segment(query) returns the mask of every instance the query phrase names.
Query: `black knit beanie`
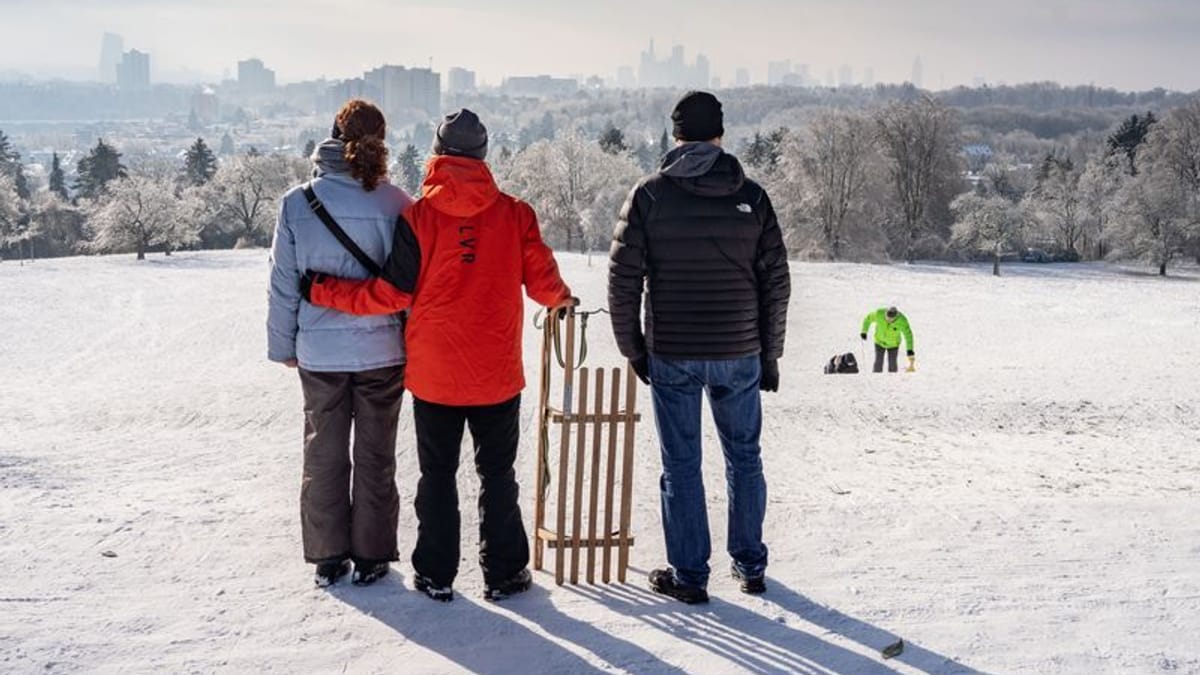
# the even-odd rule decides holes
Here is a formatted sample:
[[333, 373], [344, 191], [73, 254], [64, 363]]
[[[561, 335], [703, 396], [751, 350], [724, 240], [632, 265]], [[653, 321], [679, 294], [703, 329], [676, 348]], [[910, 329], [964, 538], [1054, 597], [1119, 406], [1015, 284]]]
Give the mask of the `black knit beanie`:
[[481, 160], [486, 158], [488, 147], [487, 130], [475, 113], [465, 108], [445, 116], [443, 120], [437, 128], [432, 150], [435, 155], [446, 155], [466, 157]]
[[707, 141], [724, 136], [722, 107], [718, 99], [709, 92], [691, 91], [682, 97], [676, 105], [671, 115], [673, 123], [673, 135], [675, 139], [687, 142], [696, 141]]

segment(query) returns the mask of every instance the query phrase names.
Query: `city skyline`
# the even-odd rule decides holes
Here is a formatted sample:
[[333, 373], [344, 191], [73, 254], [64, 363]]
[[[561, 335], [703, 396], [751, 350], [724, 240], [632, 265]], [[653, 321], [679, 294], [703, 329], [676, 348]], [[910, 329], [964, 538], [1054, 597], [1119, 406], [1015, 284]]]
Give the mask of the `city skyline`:
[[[969, 13], [949, 0], [896, 4], [865, 0], [855, 2], [746, 0], [737, 13], [749, 22], [745, 31], [711, 0], [693, 0], [694, 16], [678, 20], [678, 3], [614, 1], [603, 6], [563, 7], [534, 0], [383, 3], [379, 0], [361, 0], [334, 14], [313, 0], [263, 0], [247, 8], [227, 0], [173, 0], [168, 8], [148, 0], [108, 0], [104, 2], [9, 0], [10, 38], [0, 45], [0, 71], [81, 79], [96, 71], [103, 33], [122, 35], [125, 47], [152, 54], [153, 80], [211, 82], [233, 76], [238, 62], [257, 57], [276, 72], [279, 82], [349, 78], [384, 63], [446, 71], [455, 66], [475, 71], [480, 85], [498, 86], [508, 76], [598, 76], [615, 81], [621, 67], [638, 67], [638, 57], [650, 40], [661, 46], [683, 45], [690, 58], [703, 53], [711, 64], [711, 78], [734, 84], [743, 69], [754, 83], [766, 83], [768, 62], [785, 60], [809, 65], [814, 81], [849, 66], [859, 81], [868, 68], [875, 83], [909, 81], [914, 56], [921, 55], [925, 87], [936, 89], [987, 82], [1057, 81], [1066, 85], [1086, 84], [1132, 90], [1160, 87], [1185, 91], [1200, 89], [1200, 75], [1187, 65], [1200, 57], [1200, 46], [1193, 38], [1200, 26], [1200, 6], [1177, 0], [1135, 2], [1067, 0], [1015, 0], [1000, 7], [972, 7]], [[645, 20], [629, 31], [627, 16], [635, 10]], [[61, 35], [47, 51], [47, 34]], [[321, 36], [321, 41], [304, 41], [303, 35]], [[512, 35], [536, 37], [513, 41]]]

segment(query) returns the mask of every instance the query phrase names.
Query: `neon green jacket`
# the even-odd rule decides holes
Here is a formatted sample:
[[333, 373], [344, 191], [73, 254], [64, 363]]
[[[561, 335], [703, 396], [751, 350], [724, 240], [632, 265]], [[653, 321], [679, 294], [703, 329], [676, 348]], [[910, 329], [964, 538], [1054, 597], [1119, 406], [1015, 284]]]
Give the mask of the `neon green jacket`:
[[888, 349], [900, 347], [902, 335], [908, 351], [915, 352], [912, 330], [906, 317], [903, 313], [898, 313], [894, 321], [890, 323], [886, 320], [886, 314], [887, 308], [880, 308], [869, 313], [863, 320], [861, 333], [868, 333], [872, 323], [876, 326], [874, 337], [875, 344]]

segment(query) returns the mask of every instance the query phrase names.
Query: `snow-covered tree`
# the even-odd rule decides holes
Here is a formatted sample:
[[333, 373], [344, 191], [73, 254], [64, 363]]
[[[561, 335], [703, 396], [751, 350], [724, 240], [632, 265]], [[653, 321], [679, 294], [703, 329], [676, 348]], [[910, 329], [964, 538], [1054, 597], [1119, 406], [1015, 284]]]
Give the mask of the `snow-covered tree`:
[[940, 199], [950, 200], [948, 194], [955, 191], [943, 189], [958, 180], [959, 170], [957, 155], [958, 150], [959, 124], [956, 113], [944, 104], [926, 95], [913, 101], [892, 103], [876, 112], [875, 117], [878, 137], [883, 151], [888, 160], [893, 192], [900, 211], [898, 215], [902, 240], [899, 247], [908, 262], [915, 258], [919, 239], [932, 230], [929, 218], [930, 212], [946, 205], [935, 203]]
[[0, 247], [7, 249], [21, 241], [23, 212], [22, 203], [16, 188], [16, 183], [11, 175], [0, 172]]
[[950, 206], [957, 219], [953, 226], [951, 244], [961, 250], [992, 254], [994, 275], [1000, 276], [1000, 259], [1005, 250], [1018, 244], [1025, 225], [1025, 218], [1020, 206], [998, 195], [984, 196], [974, 193], [966, 193], [956, 198]]
[[186, 211], [183, 203], [176, 197], [174, 185], [169, 181], [138, 176], [113, 181], [99, 202], [90, 222], [96, 233], [93, 246], [96, 250], [110, 252], [136, 252], [138, 260], [144, 260], [146, 252], [160, 246], [168, 251], [182, 247], [196, 240], [199, 230]]
[[529, 202], [537, 213], [546, 239], [553, 246], [574, 250], [586, 251], [605, 246], [610, 239], [623, 199], [640, 176], [640, 169], [627, 154], [613, 155], [606, 153], [593, 141], [589, 141], [575, 132], [567, 132], [552, 141], [538, 141], [513, 157], [500, 179], [504, 189]]
[[1104, 258], [1107, 254], [1104, 241], [1104, 234], [1109, 228], [1109, 221], [1118, 210], [1117, 198], [1126, 177], [1124, 157], [1101, 151], [1094, 154], [1089, 160], [1079, 180], [1079, 195], [1082, 229], [1081, 253], [1092, 258]]
[[1052, 237], [1060, 251], [1076, 259], [1080, 258], [1080, 245], [1084, 232], [1084, 223], [1079, 186], [1081, 175], [1070, 158], [1057, 155], [1047, 155], [1038, 169], [1036, 186], [1027, 200], [1027, 209], [1048, 236]]
[[42, 250], [46, 256], [60, 256], [78, 253], [86, 241], [85, 218], [83, 211], [55, 192], [44, 191], [35, 195], [31, 201], [30, 210], [31, 227], [35, 234], [38, 245], [36, 249]]
[[802, 221], [813, 224], [813, 233], [827, 256], [833, 260], [840, 260], [854, 244], [849, 229], [855, 225], [869, 219], [867, 213], [871, 197], [868, 193], [869, 174], [877, 154], [872, 120], [860, 113], [826, 112], [818, 115], [801, 134], [788, 134], [783, 143], [779, 162], [781, 177], [774, 185], [779, 188], [774, 196], [777, 210], [785, 211]]
[[31, 193], [21, 160], [21, 156], [12, 145], [10, 141], [3, 131], [0, 131], [0, 172], [10, 177], [13, 181], [15, 190], [21, 199], [28, 199]]
[[1109, 224], [1108, 238], [1114, 245], [1112, 257], [1144, 260], [1157, 266], [1160, 276], [1166, 276], [1170, 263], [1178, 256], [1187, 252], [1200, 235], [1200, 106], [1190, 104], [1170, 111], [1165, 119], [1154, 125], [1137, 154], [1134, 175], [1125, 181], [1119, 195], [1120, 217]]
[[204, 226], [231, 234], [240, 245], [262, 246], [268, 244], [274, 225], [278, 200], [289, 187], [297, 182], [301, 170], [291, 159], [277, 156], [245, 155], [228, 160], [223, 164], [212, 181], [196, 196], [204, 206], [198, 217]]

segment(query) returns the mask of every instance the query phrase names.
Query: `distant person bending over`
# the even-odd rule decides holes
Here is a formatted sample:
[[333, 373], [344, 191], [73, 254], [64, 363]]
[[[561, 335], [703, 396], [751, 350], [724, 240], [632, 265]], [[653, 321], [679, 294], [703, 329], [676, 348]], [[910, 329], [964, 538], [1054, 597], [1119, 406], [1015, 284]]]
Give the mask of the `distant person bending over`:
[[911, 359], [915, 357], [913, 335], [907, 318], [895, 306], [871, 311], [863, 320], [860, 336], [863, 341], [867, 340], [871, 324], [875, 325], [874, 339], [875, 353], [873, 372], [878, 373], [883, 372], [883, 361], [886, 352], [888, 360], [888, 370], [893, 373], [898, 372], [898, 353], [902, 336], [907, 349], [907, 356]]
[[451, 601], [460, 558], [460, 517], [456, 478], [465, 423], [473, 436], [475, 469], [481, 480], [479, 558], [486, 586], [485, 597], [492, 601], [530, 588], [528, 540], [520, 512], [514, 466], [519, 440], [520, 393], [524, 387], [522, 356], [523, 293], [547, 308], [576, 304], [560, 275], [551, 250], [543, 243], [534, 210], [521, 200], [500, 192], [484, 160], [488, 143], [486, 130], [474, 113], [465, 109], [447, 116], [438, 127], [421, 199], [406, 211], [395, 229], [396, 240], [382, 277], [363, 282], [320, 275], [307, 277], [304, 292], [312, 303], [355, 314], [386, 314], [412, 306], [405, 336], [410, 356], [406, 383], [413, 396], [420, 476], [415, 504], [419, 530], [412, 558], [415, 588], [436, 600]]
[[[316, 564], [315, 583], [326, 587], [348, 573], [353, 559], [355, 584], [370, 584], [387, 573], [390, 562], [398, 559], [397, 536], [399, 497], [395, 481], [397, 423], [404, 389], [405, 351], [400, 315], [391, 312], [368, 318], [353, 317], [302, 303], [298, 286], [306, 269], [317, 269], [351, 279], [370, 275], [313, 213], [300, 185], [283, 196], [271, 254], [268, 331], [268, 359], [298, 370], [303, 393], [305, 420], [300, 516], [305, 561]], [[383, 115], [373, 104], [351, 99], [339, 112], [330, 138], [318, 145], [312, 156], [317, 176], [309, 185], [334, 219], [368, 256], [382, 261], [391, 249], [396, 218], [413, 200], [402, 190], [387, 181], [386, 127]]]

